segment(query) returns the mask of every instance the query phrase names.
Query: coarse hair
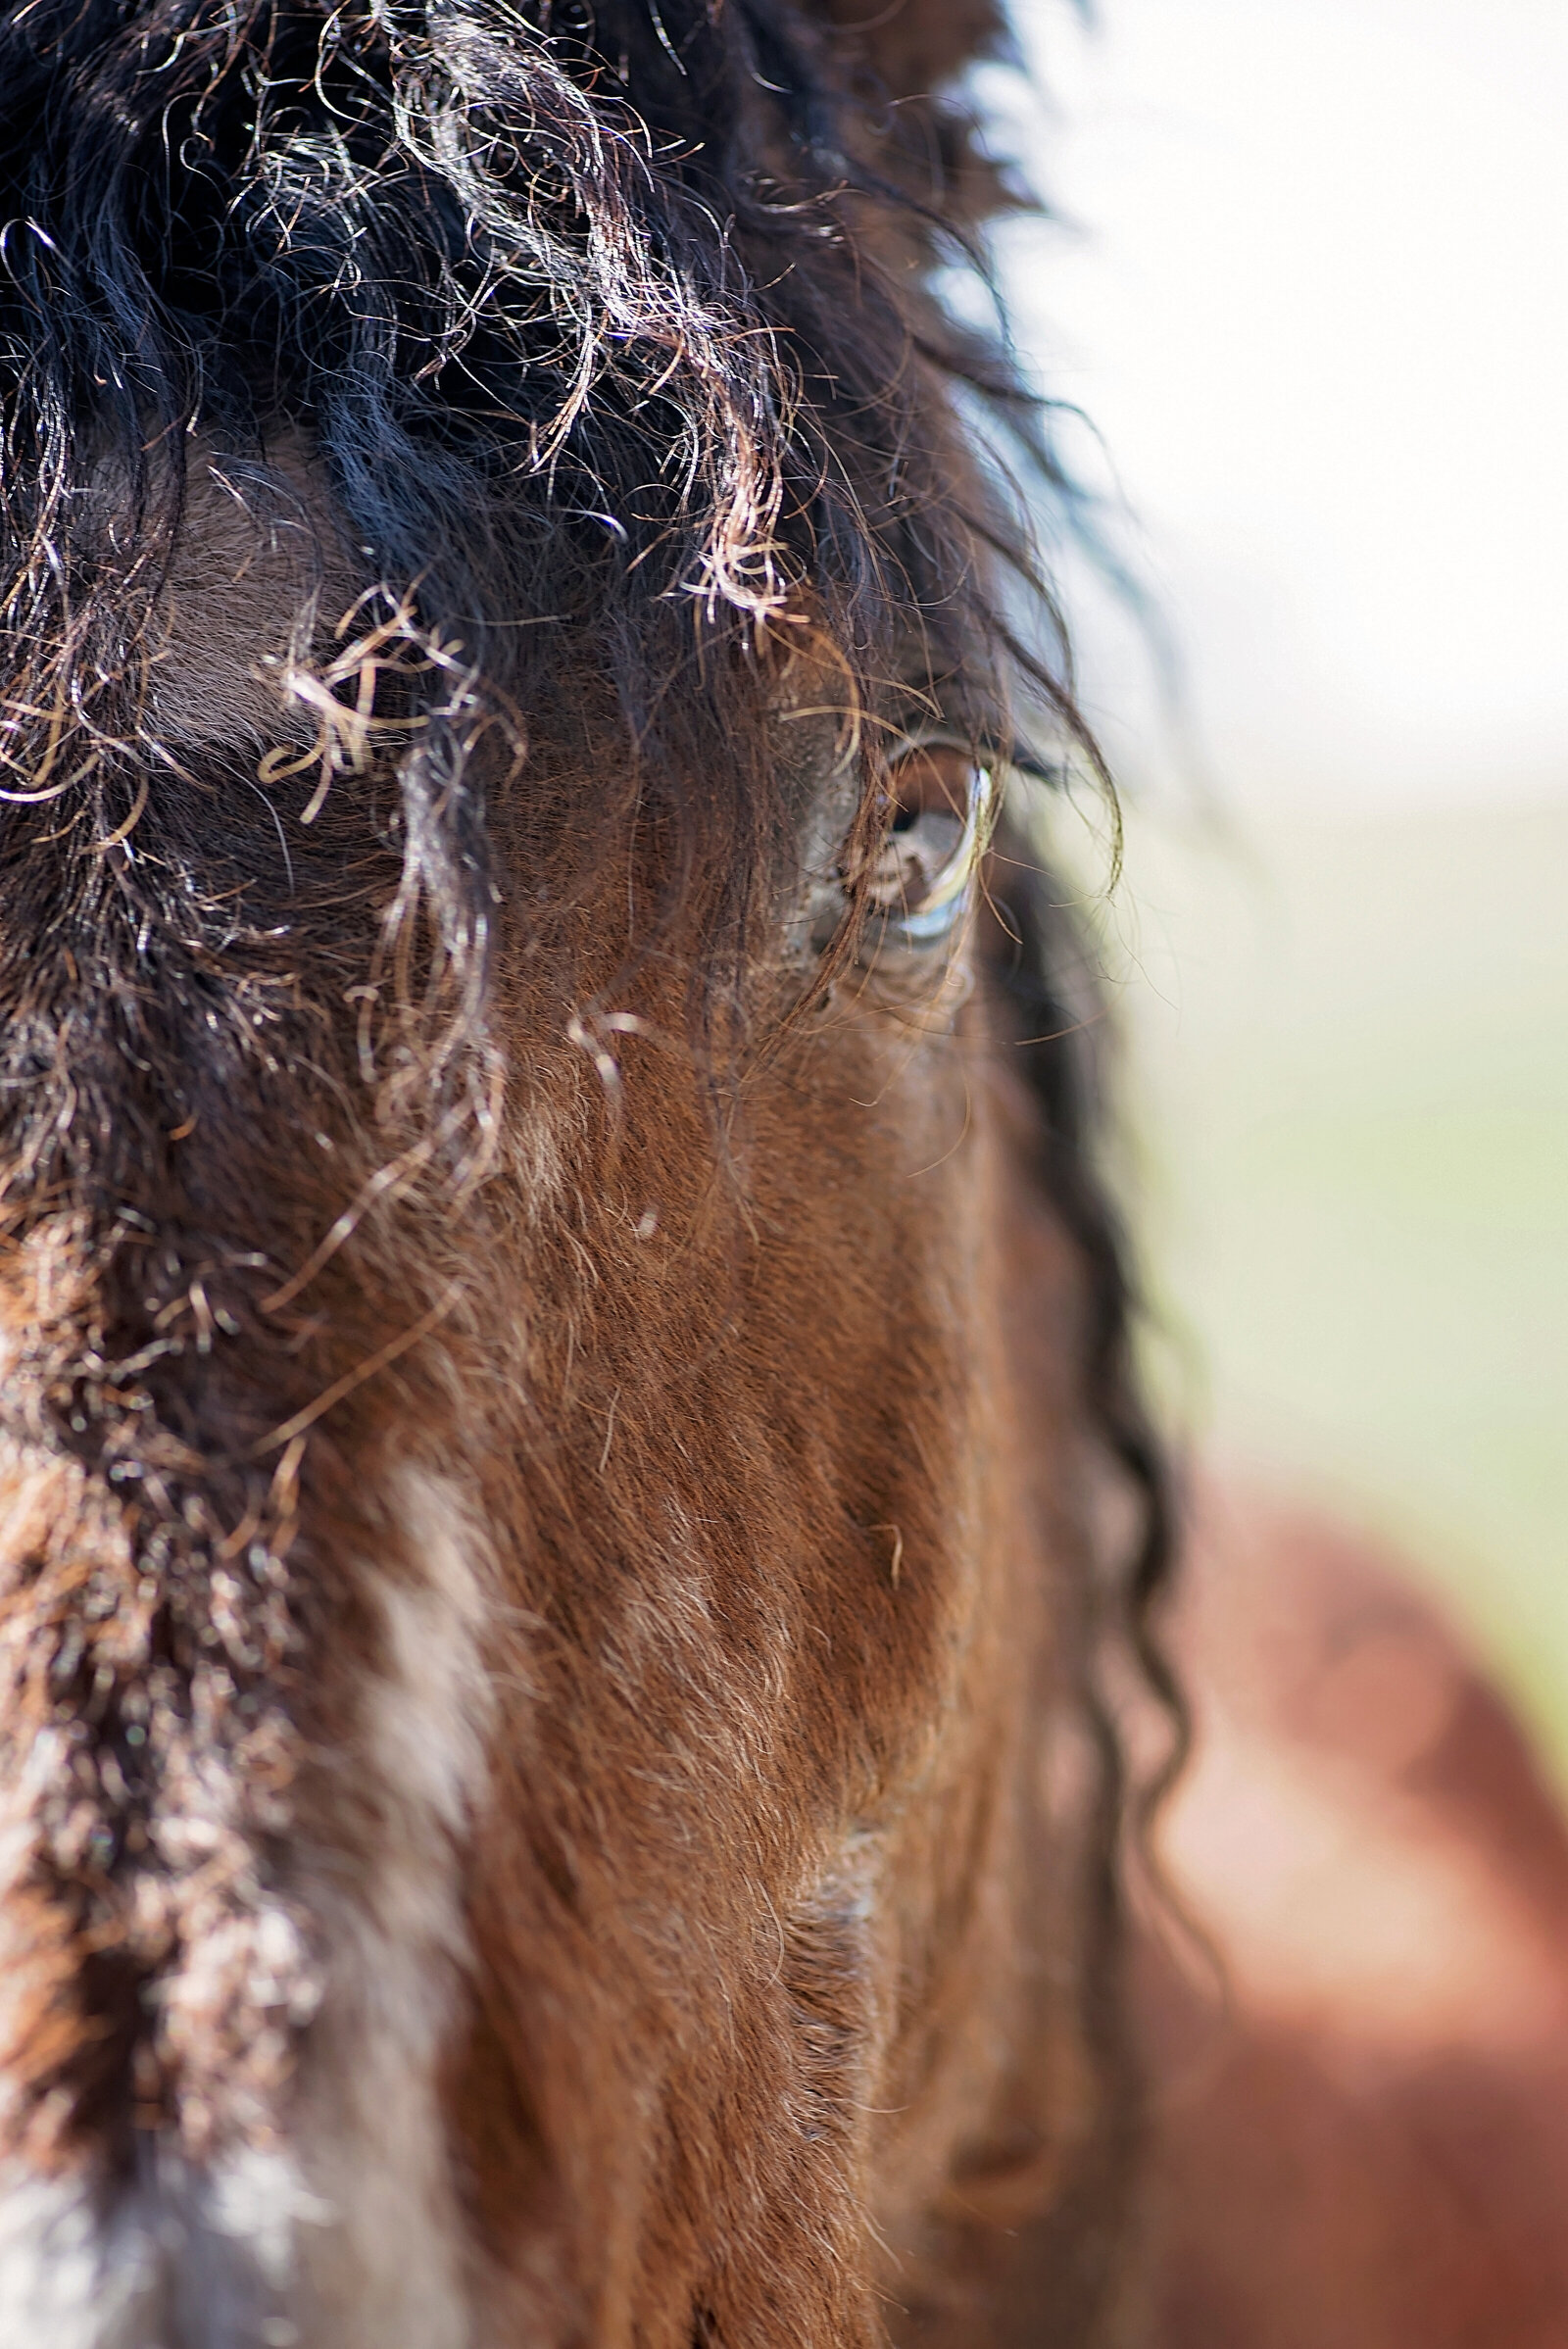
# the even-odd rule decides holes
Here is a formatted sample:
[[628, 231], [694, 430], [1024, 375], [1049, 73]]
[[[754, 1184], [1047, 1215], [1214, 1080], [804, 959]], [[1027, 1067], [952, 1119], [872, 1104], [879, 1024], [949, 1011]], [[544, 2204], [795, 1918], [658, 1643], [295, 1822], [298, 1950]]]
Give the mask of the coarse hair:
[[[799, 832], [776, 777], [761, 673], [780, 647], [826, 655], [872, 748], [893, 690], [912, 686], [995, 757], [1022, 758], [1046, 728], [1098, 758], [1075, 710], [1065, 636], [1011, 476], [1062, 512], [1074, 494], [1004, 336], [943, 287], [986, 288], [982, 220], [1015, 193], [987, 157], [959, 68], [1005, 37], [989, 0], [913, 0], [901, 14], [776, 0], [25, 0], [0, 15], [0, 785], [15, 822], [87, 813], [71, 854], [122, 831], [140, 807], [137, 760], [166, 757], [145, 691], [198, 445], [261, 473], [285, 433], [309, 442], [368, 588], [353, 641], [386, 671], [403, 885], [387, 923], [428, 938], [448, 1012], [432, 1070], [469, 1139], [488, 1113], [484, 1031], [495, 905], [485, 807], [534, 739], [565, 725], [585, 675], [611, 710], [616, 753], [550, 833], [550, 904], [569, 906], [633, 821], [660, 849], [646, 935], [698, 937], [691, 1022], [699, 1052], [744, 1015], [744, 976]], [[1000, 971], [1041, 1110], [1040, 1176], [1081, 1249], [1088, 1293], [1080, 1380], [1085, 1414], [1142, 1496], [1141, 1530], [1112, 1580], [1111, 1605], [1167, 1705], [1176, 1697], [1147, 1630], [1172, 1556], [1163, 1465], [1136, 1388], [1127, 1255], [1100, 1157], [1094, 1059], [1057, 976], [1072, 952], [1069, 915], [1022, 872], [1008, 888], [1019, 941]], [[1091, 1698], [1100, 1750], [1098, 2045], [1116, 2064], [1113, 1982], [1125, 1768], [1103, 1705]], [[868, 784], [861, 826], [886, 807]], [[327, 711], [323, 779], [338, 754]]]

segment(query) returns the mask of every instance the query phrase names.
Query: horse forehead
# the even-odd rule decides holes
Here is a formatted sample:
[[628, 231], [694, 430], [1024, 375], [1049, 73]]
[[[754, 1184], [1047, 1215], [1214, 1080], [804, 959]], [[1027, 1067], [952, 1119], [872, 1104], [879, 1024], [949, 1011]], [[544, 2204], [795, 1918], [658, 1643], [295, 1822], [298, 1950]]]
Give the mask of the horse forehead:
[[[291, 675], [323, 634], [329, 638], [362, 592], [364, 562], [356, 555], [321, 461], [303, 434], [290, 428], [269, 439], [264, 460], [222, 451], [208, 434], [193, 435], [183, 454], [175, 525], [161, 591], [138, 647], [140, 730], [176, 754], [216, 746], [259, 746], [301, 731], [301, 710], [289, 703]], [[112, 569], [118, 561], [137, 562], [131, 517], [136, 505], [122, 465], [95, 466], [85, 485], [86, 532], [100, 561]], [[148, 485], [155, 505], [176, 487], [155, 456]]]

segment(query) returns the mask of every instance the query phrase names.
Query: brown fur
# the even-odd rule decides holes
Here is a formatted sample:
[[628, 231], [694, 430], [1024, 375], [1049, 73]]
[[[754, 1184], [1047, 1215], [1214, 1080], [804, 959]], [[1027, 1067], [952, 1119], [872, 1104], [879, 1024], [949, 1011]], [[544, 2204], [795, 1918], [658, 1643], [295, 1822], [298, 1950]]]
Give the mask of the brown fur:
[[916, 0], [829, 0], [822, 13], [869, 59], [891, 94], [899, 100], [921, 99], [938, 90], [974, 57], [1001, 49], [1005, 35], [1005, 20], [994, 0], [954, 0], [946, 7], [923, 6]]
[[[45, 1417], [64, 1378], [135, 1465], [134, 1500], [73, 1468], [18, 1470], [6, 1494], [17, 1661], [10, 1736], [34, 1740], [105, 1684], [125, 1794], [97, 1745], [75, 1794], [51, 1782], [29, 1884], [11, 1893], [13, 2018], [4, 2064], [27, 2159], [46, 2168], [169, 2130], [189, 2158], [284, 2124], [277, 2097], [322, 1995], [312, 1850], [344, 1869], [393, 1824], [355, 1798], [356, 1681], [378, 1668], [374, 1609], [355, 1561], [419, 1576], [377, 1501], [392, 1467], [424, 1464], [471, 1496], [496, 1551], [484, 1658], [496, 1704], [486, 1801], [466, 1865], [473, 1946], [472, 2015], [450, 2053], [452, 2136], [503, 2332], [688, 2342], [697, 2310], [717, 2340], [868, 2342], [906, 2305], [930, 2339], [964, 2240], [1055, 2204], [1105, 2159], [1102, 2082], [1075, 2035], [1077, 1839], [1071, 1753], [1049, 1828], [1032, 1725], [1070, 1717], [1070, 1641], [1087, 1458], [1069, 1392], [1022, 1425], [1001, 1233], [1038, 1227], [1030, 1307], [1061, 1331], [1037, 1367], [1072, 1359], [1073, 1256], [1008, 1162], [1027, 1108], [987, 1047], [983, 1003], [951, 1035], [859, 989], [825, 1005], [747, 1085], [744, 1228], [713, 1174], [701, 1099], [654, 1040], [681, 1005], [645, 989], [612, 1102], [593, 1064], [536, 1007], [520, 944], [508, 948], [501, 1051], [516, 1072], [502, 1171], [456, 1215], [412, 1195], [370, 1214], [300, 1298], [270, 1315], [253, 1258], [294, 1264], [385, 1154], [344, 1121], [354, 1023], [320, 1024], [315, 1100], [291, 1077], [273, 1125], [260, 1067], [243, 1109], [178, 1060], [153, 1119], [190, 1128], [114, 1185], [119, 1231], [29, 1218], [14, 1276], [12, 1411]], [[314, 1424], [299, 1454], [276, 1434], [435, 1308], [437, 1326]], [[193, 1770], [227, 1786], [217, 1848], [178, 1844]], [[300, 1930], [257, 1992], [257, 1909], [266, 1881]], [[188, 1333], [186, 1352], [137, 1373], [122, 1358], [160, 1327]], [[998, 2284], [996, 2246], [954, 2305], [959, 2325]], [[174, 1273], [141, 1235], [186, 1229]], [[213, 1982], [204, 1954], [222, 1929], [234, 1974]], [[326, 1134], [325, 1183], [296, 1137]], [[156, 2031], [137, 1989], [159, 1983]]]

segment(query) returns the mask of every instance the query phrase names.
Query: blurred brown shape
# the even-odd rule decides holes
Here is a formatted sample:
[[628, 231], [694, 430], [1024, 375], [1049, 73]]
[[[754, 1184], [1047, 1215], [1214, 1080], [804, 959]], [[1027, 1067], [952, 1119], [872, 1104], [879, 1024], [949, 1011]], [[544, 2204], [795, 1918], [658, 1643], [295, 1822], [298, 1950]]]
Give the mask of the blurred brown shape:
[[1321, 1518], [1235, 1495], [1208, 1495], [1174, 1639], [1199, 1707], [1198, 1750], [1160, 1836], [1174, 1883], [1213, 1939], [1220, 1966], [1167, 1930], [1140, 1959], [1154, 2076], [1155, 2337], [1164, 2349], [1560, 2349], [1568, 2339], [1568, 1833], [1518, 1725], [1440, 1616], [1386, 1554]]

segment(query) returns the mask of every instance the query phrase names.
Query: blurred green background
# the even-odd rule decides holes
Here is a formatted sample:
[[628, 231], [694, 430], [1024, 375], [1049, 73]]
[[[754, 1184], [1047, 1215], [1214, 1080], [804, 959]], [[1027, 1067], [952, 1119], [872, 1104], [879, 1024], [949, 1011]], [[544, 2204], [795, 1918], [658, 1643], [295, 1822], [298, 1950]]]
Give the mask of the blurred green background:
[[1122, 884], [1098, 911], [1134, 1072], [1135, 1165], [1159, 1322], [1154, 1366], [1167, 1402], [1214, 1458], [1298, 1493], [1312, 1493], [1397, 1543], [1460, 1612], [1522, 1699], [1568, 1785], [1568, 806], [1546, 804], [1355, 814], [1250, 811], [1223, 819], [1130, 807]]
[[[1126, 610], [1061, 548], [1084, 703], [1125, 789], [1126, 874], [1098, 918], [1133, 1058], [1139, 1199], [1163, 1322], [1154, 1361], [1167, 1400], [1213, 1459], [1330, 1503], [1396, 1543], [1464, 1620], [1529, 1713], [1568, 1790], [1568, 7], [1544, 0], [1014, 0], [1020, 33], [1047, 99], [996, 76], [996, 105], [1018, 112], [1010, 146], [1055, 206], [1055, 224], [1020, 219], [999, 244], [1021, 344], [1054, 398], [1066, 451], [1177, 650], [1176, 717]], [[1104, 812], [1089, 794], [1065, 817], [1089, 890], [1105, 874]]]

